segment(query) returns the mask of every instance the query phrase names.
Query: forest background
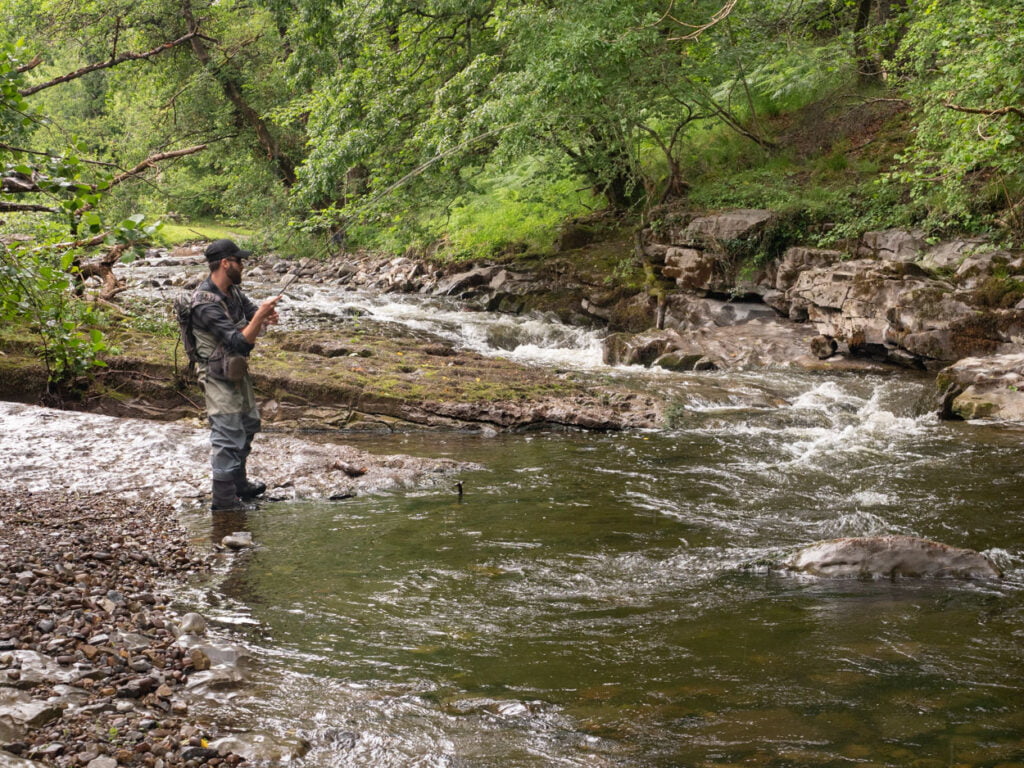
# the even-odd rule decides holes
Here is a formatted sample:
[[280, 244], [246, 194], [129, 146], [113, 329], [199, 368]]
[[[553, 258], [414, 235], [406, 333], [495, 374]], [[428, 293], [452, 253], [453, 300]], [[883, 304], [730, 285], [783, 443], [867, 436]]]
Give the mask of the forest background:
[[549, 254], [564, 221], [584, 219], [617, 227], [648, 223], [667, 204], [696, 210], [761, 206], [779, 211], [803, 242], [830, 245], [870, 229], [916, 226], [935, 238], [967, 233], [1013, 248], [1024, 239], [1024, 0], [714, 0], [581, 0], [567, 4], [516, 0], [0, 0], [0, 322], [31, 329], [52, 380], [68, 379], [101, 364], [108, 350], [103, 302], [82, 300], [82, 281], [91, 276], [108, 279], [116, 262], [133, 258], [147, 246], [242, 232], [249, 247], [298, 257], [364, 249], [460, 260]]

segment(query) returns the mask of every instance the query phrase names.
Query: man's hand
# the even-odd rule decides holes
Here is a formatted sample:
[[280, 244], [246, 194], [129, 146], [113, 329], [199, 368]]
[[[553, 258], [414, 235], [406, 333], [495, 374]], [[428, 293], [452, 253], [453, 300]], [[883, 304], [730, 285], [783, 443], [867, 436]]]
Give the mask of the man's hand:
[[246, 327], [241, 332], [242, 334], [250, 344], [255, 344], [257, 338], [265, 325], [277, 323], [279, 317], [275, 307], [282, 297], [279, 295], [268, 299], [261, 303], [261, 304]]

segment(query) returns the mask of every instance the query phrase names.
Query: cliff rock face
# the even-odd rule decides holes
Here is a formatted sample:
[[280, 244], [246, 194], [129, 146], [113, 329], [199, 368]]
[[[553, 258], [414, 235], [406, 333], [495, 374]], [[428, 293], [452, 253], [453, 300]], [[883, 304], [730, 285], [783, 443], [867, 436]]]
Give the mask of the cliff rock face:
[[[674, 282], [679, 293], [690, 297], [759, 300], [789, 321], [808, 324], [813, 330], [804, 336], [832, 339], [841, 352], [913, 367], [938, 369], [965, 356], [1001, 354], [1024, 351], [1024, 306], [1018, 302], [1024, 295], [1024, 260], [1008, 252], [987, 248], [981, 240], [958, 240], [929, 246], [923, 232], [899, 230], [869, 232], [842, 251], [799, 246], [790, 247], [774, 258], [764, 258], [772, 243], [772, 226], [777, 218], [768, 210], [743, 210], [690, 218], [682, 214], [679, 222], [648, 229], [643, 235], [644, 251], [654, 271]], [[694, 306], [669, 296], [663, 326], [680, 328], [679, 315], [670, 308], [685, 306], [682, 316], [692, 324]], [[752, 268], [735, 254], [758, 253], [761, 264]], [[705, 326], [722, 324], [710, 318]]]

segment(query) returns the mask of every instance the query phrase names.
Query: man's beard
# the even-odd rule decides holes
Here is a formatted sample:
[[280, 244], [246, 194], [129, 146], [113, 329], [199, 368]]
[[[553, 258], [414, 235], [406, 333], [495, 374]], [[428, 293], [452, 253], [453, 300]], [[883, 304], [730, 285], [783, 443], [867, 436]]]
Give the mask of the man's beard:
[[233, 285], [240, 285], [242, 281], [242, 273], [240, 267], [233, 265], [228, 268], [227, 274]]

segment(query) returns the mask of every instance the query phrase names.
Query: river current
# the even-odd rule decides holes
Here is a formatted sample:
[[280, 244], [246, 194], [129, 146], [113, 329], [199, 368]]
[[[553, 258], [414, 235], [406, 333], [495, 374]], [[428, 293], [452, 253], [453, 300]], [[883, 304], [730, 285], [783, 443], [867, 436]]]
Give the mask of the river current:
[[[245, 521], [259, 547], [237, 557], [217, 582], [189, 596], [189, 610], [197, 607], [255, 651], [255, 683], [207, 706], [228, 726], [307, 738], [312, 745], [303, 766], [683, 766], [1024, 765], [1024, 491], [1020, 430], [936, 420], [932, 384], [909, 376], [877, 377], [780, 371], [657, 375], [602, 367], [597, 337], [541, 318], [501, 318], [408, 299], [350, 296], [341, 300], [309, 289], [292, 302], [291, 324], [329, 323], [341, 304], [358, 306], [365, 316], [436, 334], [480, 351], [617, 378], [678, 395], [670, 429], [613, 434], [553, 432], [490, 436], [444, 433], [339, 437], [364, 450], [470, 460], [483, 467], [438, 486], [325, 502], [269, 502]], [[1006, 572], [1001, 581], [821, 579], [791, 575], [777, 565], [801, 545], [838, 535], [913, 534], [983, 551]], [[210, 535], [206, 513], [193, 520], [200, 535]]]

